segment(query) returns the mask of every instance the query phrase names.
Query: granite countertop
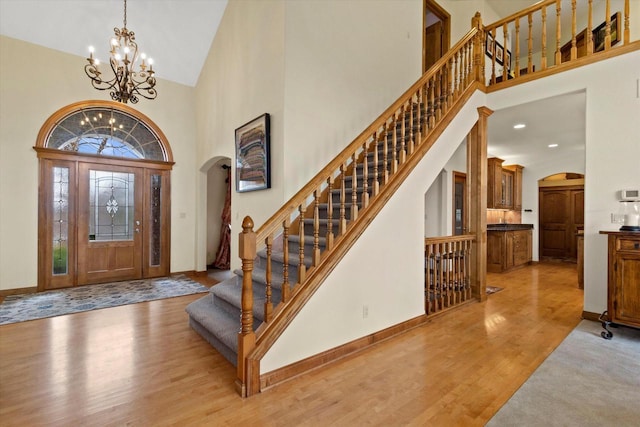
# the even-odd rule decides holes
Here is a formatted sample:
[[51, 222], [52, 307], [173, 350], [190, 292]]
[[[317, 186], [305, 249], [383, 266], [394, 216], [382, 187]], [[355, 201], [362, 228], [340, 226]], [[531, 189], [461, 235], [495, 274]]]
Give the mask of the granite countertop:
[[526, 230], [533, 229], [533, 224], [518, 224], [500, 223], [498, 224], [487, 224], [487, 231], [507, 231], [522, 230]]

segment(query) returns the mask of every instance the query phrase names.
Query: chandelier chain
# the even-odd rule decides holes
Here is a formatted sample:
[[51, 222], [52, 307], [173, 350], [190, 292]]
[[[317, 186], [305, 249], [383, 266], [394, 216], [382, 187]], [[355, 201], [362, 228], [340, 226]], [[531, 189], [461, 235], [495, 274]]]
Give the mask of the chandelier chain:
[[124, 14], [123, 27], [126, 28], [127, 26], [127, 0], [124, 0]]

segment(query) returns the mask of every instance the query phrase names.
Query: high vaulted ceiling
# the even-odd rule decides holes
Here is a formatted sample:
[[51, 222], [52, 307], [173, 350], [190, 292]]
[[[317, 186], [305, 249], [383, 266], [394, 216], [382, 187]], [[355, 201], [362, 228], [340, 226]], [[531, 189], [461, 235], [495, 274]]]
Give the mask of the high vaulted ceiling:
[[[157, 77], [195, 87], [228, 0], [127, 0], [127, 28], [135, 32], [139, 47], [153, 59]], [[80, 56], [88, 56], [88, 46], [94, 45], [97, 59], [107, 60], [108, 43], [115, 27], [121, 28], [123, 24], [124, 0], [0, 0], [0, 34]], [[543, 158], [550, 155], [558, 156], [575, 155], [575, 150], [584, 149], [584, 93], [564, 96], [495, 112], [489, 119], [489, 153], [503, 158], [509, 163], [522, 162], [522, 158]], [[536, 2], [532, 0], [486, 0], [486, 4], [501, 16], [507, 16]], [[552, 151], [548, 149], [549, 138], [544, 137], [545, 129], [554, 129], [554, 135], [562, 135], [561, 145]], [[514, 133], [513, 124], [526, 118], [527, 129]], [[573, 112], [574, 120], [566, 120], [568, 110]]]
[[[139, 48], [154, 60], [156, 77], [191, 86], [195, 86], [227, 4], [227, 0], [127, 0], [127, 29], [134, 31]], [[113, 34], [113, 28], [123, 28], [124, 0], [0, 0], [0, 34], [75, 55], [88, 56], [88, 46], [94, 46], [96, 58], [104, 62], [108, 59], [109, 41]]]

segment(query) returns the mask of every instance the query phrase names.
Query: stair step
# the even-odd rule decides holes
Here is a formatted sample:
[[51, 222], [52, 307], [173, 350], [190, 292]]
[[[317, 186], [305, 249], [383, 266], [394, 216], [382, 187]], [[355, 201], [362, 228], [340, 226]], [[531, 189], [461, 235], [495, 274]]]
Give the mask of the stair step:
[[[230, 315], [235, 316], [240, 319], [241, 310], [242, 284], [241, 280], [227, 280], [216, 285], [211, 288], [210, 293], [214, 296], [213, 301], [216, 307], [220, 307]], [[258, 286], [253, 286], [253, 306], [254, 330], [264, 319], [264, 305], [266, 298], [264, 293], [264, 289], [256, 289]], [[280, 301], [279, 291], [277, 295], [277, 302]]]
[[213, 295], [209, 294], [189, 304], [185, 309], [189, 316], [189, 321], [192, 328], [202, 336], [228, 360], [235, 366], [237, 365], [237, 335], [240, 328], [240, 321], [239, 317], [233, 317], [223, 310], [216, 309], [213, 300]]

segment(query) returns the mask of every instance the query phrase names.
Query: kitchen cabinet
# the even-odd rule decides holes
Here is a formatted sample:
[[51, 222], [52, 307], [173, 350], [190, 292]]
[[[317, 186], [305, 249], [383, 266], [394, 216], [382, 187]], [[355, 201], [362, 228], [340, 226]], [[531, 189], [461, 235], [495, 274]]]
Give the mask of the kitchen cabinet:
[[487, 159], [488, 163], [487, 198], [487, 208], [493, 209], [522, 210], [522, 166], [516, 165], [503, 166], [503, 160], [495, 157]]
[[532, 233], [531, 226], [523, 224], [511, 225], [505, 225], [501, 224], [494, 227], [488, 227], [487, 236], [487, 272], [503, 272], [529, 264], [532, 259]]
[[608, 235], [608, 285], [607, 314], [608, 322], [602, 323], [607, 332], [602, 332], [603, 338], [611, 338], [612, 334], [606, 327], [610, 323], [618, 324], [640, 328], [640, 232], [614, 232], [602, 231], [599, 233]]

